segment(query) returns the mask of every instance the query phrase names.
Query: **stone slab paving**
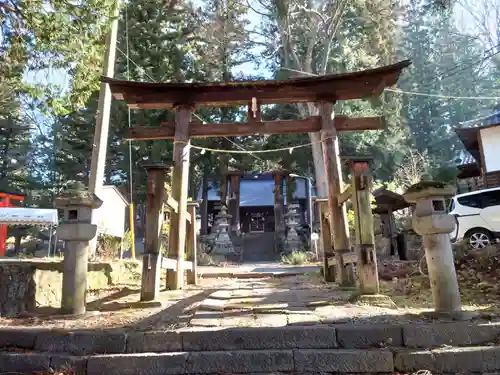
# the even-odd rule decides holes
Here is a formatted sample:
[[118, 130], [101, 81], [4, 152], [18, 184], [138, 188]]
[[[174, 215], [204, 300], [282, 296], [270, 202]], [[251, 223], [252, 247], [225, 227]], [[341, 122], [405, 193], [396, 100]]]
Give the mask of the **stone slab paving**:
[[378, 307], [368, 305], [352, 304], [348, 302], [352, 295], [353, 290], [344, 290], [334, 285], [318, 284], [309, 284], [299, 281], [295, 278], [287, 278], [280, 280], [271, 279], [263, 280], [235, 280], [210, 295], [197, 309], [189, 323], [190, 327], [249, 327], [328, 324], [355, 322], [362, 324], [419, 321], [423, 321], [416, 313], [421, 312], [415, 310]]
[[139, 298], [138, 293], [126, 296], [124, 301], [110, 301], [109, 310], [91, 311], [82, 319], [71, 319], [61, 316], [47, 314], [17, 319], [0, 319], [0, 326], [13, 326], [24, 327], [28, 326], [67, 329], [89, 328], [93, 329], [110, 328], [119, 328], [142, 331], [153, 330], [171, 330], [211, 327], [258, 327], [296, 325], [336, 324], [353, 322], [360, 324], [407, 322], [426, 322], [430, 320], [418, 314], [425, 310], [390, 307], [379, 307], [368, 305], [348, 303], [354, 291], [342, 289], [334, 285], [311, 280], [305, 277], [299, 277], [238, 280], [232, 279], [216, 279], [202, 280], [202, 285], [182, 291], [161, 292], [157, 306], [152, 307], [136, 303]]

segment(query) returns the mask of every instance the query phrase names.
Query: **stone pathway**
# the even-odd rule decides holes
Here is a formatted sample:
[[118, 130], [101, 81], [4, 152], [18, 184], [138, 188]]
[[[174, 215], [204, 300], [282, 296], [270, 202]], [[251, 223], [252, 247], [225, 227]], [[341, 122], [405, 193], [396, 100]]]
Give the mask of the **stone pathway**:
[[385, 323], [422, 322], [429, 320], [419, 315], [424, 309], [397, 308], [392, 302], [381, 307], [354, 303], [350, 303], [353, 291], [342, 289], [335, 285], [322, 283], [317, 276], [307, 274], [302, 276], [256, 279], [234, 279], [216, 278], [202, 279], [200, 286], [180, 291], [166, 291], [161, 293], [158, 301], [151, 303], [139, 303], [139, 288], [127, 288], [87, 304], [89, 313], [84, 317], [74, 319], [59, 315], [53, 310], [42, 310], [32, 315], [14, 319], [0, 318], [0, 326], [31, 326], [72, 329], [83, 328], [97, 329], [110, 328], [123, 328], [140, 331], [155, 330], [184, 330], [237, 327], [274, 327], [353, 323], [362, 324]]
[[320, 271], [320, 266], [316, 264], [300, 265], [286, 265], [276, 262], [257, 262], [253, 263], [244, 263], [240, 265], [232, 265], [224, 267], [204, 266], [199, 266], [198, 269], [201, 275], [207, 277], [231, 277], [246, 276], [250, 277], [255, 275], [266, 276], [297, 275], [311, 273], [316, 273]]
[[277, 327], [291, 325], [305, 325], [328, 324], [354, 322], [361, 323], [387, 323], [397, 321], [401, 322], [422, 320], [417, 314], [423, 310], [409, 309], [398, 309], [393, 303], [383, 307], [350, 303], [353, 291], [339, 288], [334, 285], [317, 284], [310, 282], [305, 278], [290, 277], [281, 279], [251, 280], [234, 280], [228, 285], [210, 294], [198, 307], [189, 323], [189, 327]]

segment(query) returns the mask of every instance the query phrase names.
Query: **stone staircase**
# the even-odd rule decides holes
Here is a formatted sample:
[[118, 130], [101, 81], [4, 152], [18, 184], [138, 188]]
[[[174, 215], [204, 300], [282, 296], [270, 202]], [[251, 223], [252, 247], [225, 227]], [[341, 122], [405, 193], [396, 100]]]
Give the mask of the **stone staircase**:
[[97, 375], [234, 374], [316, 374], [411, 373], [421, 370], [428, 370], [433, 374], [470, 374], [500, 371], [500, 347], [498, 343], [500, 332], [500, 323], [475, 323], [456, 322], [452, 323], [406, 324], [350, 324], [328, 325], [190, 330], [164, 332], [144, 332], [120, 330], [94, 331], [68, 331], [45, 329], [2, 328], [0, 332], [0, 373], [29, 373], [52, 369], [73, 368], [77, 374]]
[[250, 233], [245, 235], [243, 243], [243, 261], [248, 263], [265, 262], [275, 262], [280, 260], [279, 254], [275, 250], [275, 232], [266, 232], [264, 233]]

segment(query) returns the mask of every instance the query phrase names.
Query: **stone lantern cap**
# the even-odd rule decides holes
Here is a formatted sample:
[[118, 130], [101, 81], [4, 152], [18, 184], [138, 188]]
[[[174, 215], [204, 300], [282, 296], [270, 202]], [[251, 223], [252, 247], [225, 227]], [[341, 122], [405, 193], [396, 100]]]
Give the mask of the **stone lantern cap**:
[[187, 201], [187, 206], [193, 206], [197, 208], [201, 206], [200, 205], [202, 202], [202, 200], [195, 200], [193, 201]]
[[95, 194], [87, 190], [84, 184], [78, 182], [67, 184], [65, 191], [64, 189], [61, 194], [55, 201], [57, 208], [63, 208], [73, 206], [79, 206], [88, 207], [94, 209], [101, 207], [103, 201]]
[[422, 181], [409, 187], [407, 191], [402, 195], [408, 203], [415, 203], [420, 200], [431, 199], [434, 197], [446, 198], [450, 198], [456, 194], [456, 188], [443, 182], [433, 181]]

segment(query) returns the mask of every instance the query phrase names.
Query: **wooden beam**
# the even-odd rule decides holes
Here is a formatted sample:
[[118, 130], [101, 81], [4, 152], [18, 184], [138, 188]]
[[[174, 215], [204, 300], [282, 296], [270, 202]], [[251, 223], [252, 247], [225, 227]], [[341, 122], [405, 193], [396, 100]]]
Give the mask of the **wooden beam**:
[[100, 81], [108, 83], [114, 98], [118, 100], [125, 100], [132, 109], [158, 109], [171, 108], [179, 105], [214, 106], [247, 106], [255, 97], [259, 104], [305, 103], [320, 100], [345, 100], [365, 98], [381, 94], [384, 87], [395, 85], [403, 69], [410, 65], [410, 61], [403, 61], [398, 63], [378, 68], [355, 72], [311, 77], [303, 77], [285, 80], [250, 81], [207, 83], [196, 82], [192, 83], [152, 83], [117, 80], [109, 77], [102, 77]]
[[352, 191], [351, 184], [344, 189], [344, 191], [339, 195], [338, 200], [338, 204], [341, 205], [352, 197]]
[[[350, 264], [357, 263], [357, 260], [358, 258], [355, 252], [347, 252], [349, 253], [344, 253], [342, 256], [343, 263], [346, 264]], [[331, 257], [329, 258], [328, 259], [328, 264], [331, 266], [336, 264], [336, 259], [335, 257]]]
[[[161, 263], [161, 267], [164, 269], [171, 270], [176, 270], [177, 268], [177, 260], [166, 257], [162, 257]], [[183, 261], [183, 265], [184, 269], [191, 270], [192, 270], [193, 266], [193, 262], [191, 261]]]
[[[165, 204], [176, 214], [180, 213], [179, 212], [179, 207], [178, 203], [174, 198], [169, 195], [167, 195], [165, 200]], [[189, 224], [190, 222], [191, 224], [192, 220], [191, 216], [189, 212], [186, 212], [186, 219]]]
[[[283, 134], [306, 133], [317, 132], [321, 130], [321, 116], [312, 116], [306, 119], [298, 120], [256, 121], [249, 123], [204, 124], [197, 122], [190, 122], [190, 137], [197, 138], [224, 136], [243, 136], [259, 134]], [[338, 116], [335, 120], [335, 127], [337, 131], [383, 130], [385, 127], [385, 122], [384, 117], [349, 118], [345, 116]], [[126, 131], [125, 138], [132, 140], [144, 140], [173, 139], [174, 135], [174, 129], [171, 122], [162, 122], [160, 127], [139, 127], [131, 128]]]

